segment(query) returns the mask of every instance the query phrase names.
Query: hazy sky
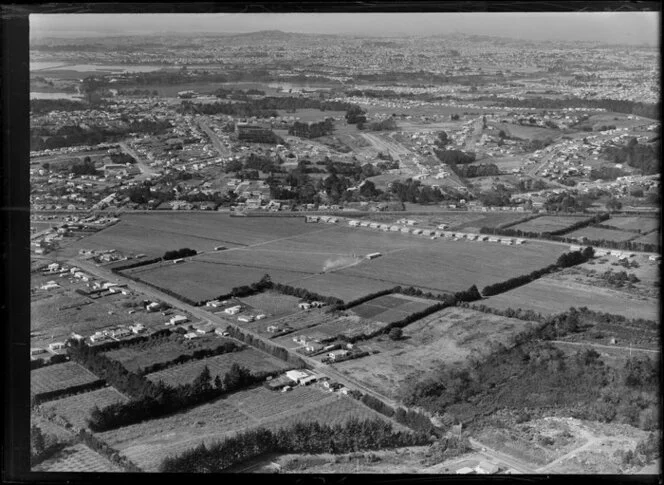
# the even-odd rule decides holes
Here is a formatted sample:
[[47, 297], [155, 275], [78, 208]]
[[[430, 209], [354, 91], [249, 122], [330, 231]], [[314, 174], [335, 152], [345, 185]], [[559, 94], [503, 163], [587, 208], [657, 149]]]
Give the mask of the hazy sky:
[[313, 33], [382, 35], [398, 34], [415, 35], [442, 34], [455, 32], [537, 40], [569, 40], [635, 44], [644, 43], [655, 45], [659, 44], [659, 12], [591, 12], [551, 13], [349, 13], [223, 14], [52, 14], [30, 15], [31, 39], [47, 36], [72, 37], [179, 32], [248, 32], [262, 30], [281, 30], [287, 32], [309, 32]]

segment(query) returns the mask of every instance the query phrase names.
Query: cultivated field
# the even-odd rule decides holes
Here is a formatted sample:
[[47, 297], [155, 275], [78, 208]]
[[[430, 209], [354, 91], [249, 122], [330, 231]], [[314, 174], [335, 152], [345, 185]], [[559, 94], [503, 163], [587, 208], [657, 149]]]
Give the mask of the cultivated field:
[[346, 421], [349, 417], [381, 416], [349, 398], [326, 392], [314, 386], [296, 387], [293, 391], [286, 393], [270, 391], [262, 387], [238, 392], [232, 395], [169, 417], [148, 421], [99, 434], [102, 438], [146, 471], [155, 471], [166, 456], [178, 454], [202, 443], [210, 444], [244, 429], [264, 426], [272, 429], [313, 419], [330, 424]]
[[629, 240], [635, 238], [635, 234], [631, 232], [593, 227], [586, 227], [566, 234], [566, 237], [571, 237], [578, 238], [585, 237], [591, 240], [600, 240], [617, 241], [617, 242]]
[[635, 242], [649, 244], [661, 245], [661, 233], [658, 231], [654, 231], [650, 233], [637, 238], [633, 240]]
[[53, 412], [67, 420], [72, 426], [83, 428], [87, 427], [87, 420], [90, 416], [92, 409], [96, 406], [100, 409], [112, 404], [128, 402], [128, 398], [121, 394], [114, 387], [107, 387], [79, 394], [48, 402], [41, 405], [44, 410]]
[[403, 338], [395, 342], [386, 336], [380, 336], [362, 343], [362, 349], [379, 353], [358, 359], [352, 360], [333, 365], [338, 369], [387, 396], [398, 398], [400, 387], [412, 379], [421, 380], [422, 375], [438, 366], [462, 362], [475, 353], [487, 351], [493, 341], [508, 344], [512, 336], [524, 330], [531, 323], [499, 316], [486, 314], [468, 309], [449, 307], [406, 326], [403, 330]]
[[249, 369], [254, 373], [269, 372], [279, 370], [286, 370], [292, 368], [292, 366], [276, 358], [258, 351], [251, 347], [241, 351], [218, 355], [200, 360], [192, 361], [153, 373], [147, 374], [147, 378], [153, 382], [163, 381], [166, 385], [180, 385], [192, 382], [203, 370], [207, 366], [213, 379], [218, 375], [223, 379], [224, 375], [229, 371], [234, 363]]
[[350, 301], [365, 295], [392, 288], [397, 285], [395, 283], [337, 272], [330, 272], [325, 274], [310, 276], [292, 280], [286, 283], [296, 287], [302, 287], [319, 294], [339, 298], [345, 302]]
[[156, 342], [147, 342], [140, 344], [124, 347], [106, 352], [106, 356], [121, 363], [125, 368], [131, 372], [136, 372], [143, 368], [156, 363], [167, 362], [181, 355], [192, 355], [196, 350], [216, 348], [229, 340], [213, 335], [202, 336], [192, 340], [187, 340], [178, 334], [172, 334]]
[[629, 318], [643, 318], [657, 321], [659, 317], [659, 303], [657, 299], [639, 297], [606, 288], [600, 288], [567, 281], [560, 281], [555, 279], [544, 277], [520, 287], [484, 300], [483, 304], [499, 309], [512, 308], [530, 309], [543, 314], [553, 314], [566, 311], [571, 307], [581, 307], [585, 306], [592, 310], [614, 314], [623, 315]]
[[378, 322], [391, 323], [401, 320], [414, 313], [422, 311], [437, 303], [436, 301], [396, 294], [390, 294], [373, 299], [352, 308], [351, 312], [363, 318]]
[[31, 394], [34, 395], [53, 391], [62, 390], [76, 386], [92, 383], [101, 380], [89, 371], [78, 364], [73, 362], [63, 362], [65, 363], [56, 364], [33, 370], [30, 372], [31, 386]]
[[512, 229], [530, 232], [549, 232], [564, 229], [585, 219], [583, 217], [565, 216], [542, 216], [511, 227], [509, 228]]
[[200, 261], [194, 260], [176, 264], [168, 264], [141, 271], [139, 266], [135, 271], [127, 273], [143, 281], [174, 292], [195, 301], [209, 300], [228, 293], [235, 287], [247, 285], [258, 281], [268, 272], [274, 282], [283, 282], [295, 280], [303, 274], [291, 271], [212, 263], [208, 261]]
[[615, 228], [629, 231], [640, 231], [643, 233], [647, 233], [660, 227], [660, 222], [657, 218], [640, 216], [634, 217], [629, 216], [627, 217], [614, 217], [602, 223], [604, 225], [615, 227]]
[[451, 225], [449, 229], [456, 229], [479, 232], [479, 229], [483, 227], [494, 228], [506, 224], [512, 223], [524, 218], [528, 214], [520, 213], [499, 213], [495, 214], [477, 214], [478, 217], [463, 223]]
[[84, 473], [123, 472], [123, 469], [114, 464], [104, 457], [80, 442], [79, 444], [68, 447], [59, 452], [53, 457], [41, 463], [32, 469], [32, 471], [39, 472], [53, 472]]

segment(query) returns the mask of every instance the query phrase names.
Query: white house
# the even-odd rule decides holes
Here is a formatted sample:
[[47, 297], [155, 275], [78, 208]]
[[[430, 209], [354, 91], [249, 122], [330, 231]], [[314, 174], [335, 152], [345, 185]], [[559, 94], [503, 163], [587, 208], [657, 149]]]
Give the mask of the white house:
[[185, 323], [189, 321], [189, 320], [186, 316], [182, 315], [174, 315], [169, 321], [171, 325], [175, 325]]
[[240, 312], [242, 307], [240, 305], [236, 305], [225, 309], [224, 311], [225, 313], [230, 315], [234, 315]]

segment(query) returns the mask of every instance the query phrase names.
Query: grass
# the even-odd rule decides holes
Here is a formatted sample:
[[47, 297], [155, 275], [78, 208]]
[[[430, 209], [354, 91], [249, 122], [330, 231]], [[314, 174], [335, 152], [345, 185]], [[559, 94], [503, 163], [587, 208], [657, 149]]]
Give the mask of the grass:
[[303, 287], [322, 295], [335, 297], [345, 301], [350, 301], [365, 295], [379, 291], [389, 289], [397, 285], [388, 281], [380, 281], [338, 272], [332, 272], [320, 275], [316, 275], [297, 279], [290, 281], [289, 284], [296, 287]]
[[123, 469], [112, 463], [104, 457], [83, 444], [80, 443], [64, 449], [51, 458], [34, 467], [32, 471], [45, 472], [67, 472], [71, 473], [84, 472], [88, 473], [92, 472], [96, 473], [111, 472], [122, 472]]
[[642, 217], [613, 217], [607, 221], [603, 221], [603, 225], [611, 226], [620, 229], [630, 231], [640, 231], [644, 234], [659, 228], [660, 224], [658, 218], [648, 217]]
[[658, 231], [654, 231], [633, 240], [633, 241], [639, 243], [661, 245], [661, 233]]
[[73, 362], [64, 362], [66, 363], [55, 364], [31, 371], [30, 375], [31, 383], [31, 394], [34, 395], [54, 391], [63, 390], [72, 387], [95, 382], [99, 380], [99, 378], [78, 364]]
[[290, 271], [242, 266], [236, 265], [217, 264], [206, 261], [193, 260], [178, 264], [167, 264], [140, 271], [136, 271], [129, 273], [141, 280], [171, 291], [195, 301], [209, 300], [228, 293], [235, 287], [247, 285], [258, 281], [268, 272], [274, 282], [281, 282], [292, 281], [303, 274]]
[[191, 340], [185, 340], [181, 335], [173, 334], [166, 338], [162, 339], [155, 343], [149, 342], [132, 346], [124, 347], [105, 353], [108, 357], [121, 363], [128, 370], [132, 372], [136, 372], [143, 368], [156, 363], [167, 362], [181, 355], [192, 355], [196, 350], [216, 348], [227, 340], [216, 336], [204, 336]]
[[583, 217], [565, 216], [542, 216], [511, 227], [510, 229], [532, 232], [549, 232], [564, 229], [583, 220]]
[[363, 358], [335, 364], [336, 368], [383, 394], [398, 399], [399, 388], [407, 382], [441, 365], [449, 365], [462, 362], [475, 353], [487, 351], [492, 341], [508, 343], [511, 336], [523, 330], [529, 323], [514, 319], [481, 313], [473, 310], [451, 307], [442, 310], [406, 326], [403, 330], [403, 338], [395, 342], [385, 335], [362, 342], [362, 348], [371, 352], [379, 352]]
[[179, 385], [192, 382], [203, 370], [206, 365], [209, 369], [213, 378], [218, 375], [223, 378], [234, 363], [247, 368], [254, 373], [267, 372], [278, 370], [286, 370], [293, 367], [278, 359], [251, 348], [242, 351], [224, 354], [200, 360], [189, 362], [147, 375], [146, 377], [153, 382], [163, 381], [166, 385]]
[[256, 310], [265, 313], [270, 319], [282, 317], [294, 313], [298, 311], [298, 306], [299, 298], [286, 295], [271, 291], [268, 291], [240, 299], [242, 303]]
[[621, 315], [631, 318], [643, 318], [657, 321], [659, 317], [659, 302], [652, 298], [641, 298], [617, 291], [605, 288], [600, 288], [576, 283], [569, 281], [561, 281], [544, 277], [520, 287], [501, 294], [493, 296], [483, 301], [485, 305], [499, 309], [514, 308], [530, 309], [543, 314], [553, 314], [566, 311], [571, 307], [581, 307], [585, 306], [592, 310]]
[[51, 411], [61, 416], [74, 426], [82, 428], [87, 427], [87, 419], [95, 405], [100, 408], [113, 404], [123, 402], [128, 402], [127, 398], [112, 387], [108, 387], [80, 394], [79, 394], [48, 402], [41, 406], [47, 411]]
[[321, 122], [330, 117], [344, 117], [346, 111], [323, 111], [316, 109], [297, 109], [295, 113], [290, 113], [285, 110], [277, 110], [279, 116], [283, 116], [299, 118], [299, 121], [303, 123], [312, 122]]
[[586, 227], [566, 234], [567, 237], [577, 237], [575, 238], [585, 237], [591, 240], [625, 241], [632, 239], [636, 236], [634, 233], [618, 230], [606, 229], [594, 227]]
[[493, 123], [497, 130], [503, 130], [509, 136], [529, 140], [543, 140], [547, 138], [551, 138], [555, 139], [561, 136], [562, 132], [561, 131], [548, 128], [522, 126], [510, 123]]

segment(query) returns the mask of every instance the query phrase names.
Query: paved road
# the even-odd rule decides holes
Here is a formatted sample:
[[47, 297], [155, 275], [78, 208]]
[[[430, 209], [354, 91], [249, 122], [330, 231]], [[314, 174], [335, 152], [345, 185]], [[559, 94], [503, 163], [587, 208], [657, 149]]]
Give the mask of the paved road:
[[149, 166], [135, 150], [128, 146], [126, 142], [119, 142], [118, 144], [122, 149], [126, 153], [133, 157], [136, 161], [136, 165], [140, 168], [141, 174], [138, 178], [144, 178], [151, 177], [158, 174], [154, 169]]
[[231, 155], [230, 150], [226, 147], [223, 144], [219, 138], [213, 130], [209, 126], [204, 118], [199, 118], [198, 122], [200, 127], [208, 136], [214, 147], [218, 153], [222, 157], [227, 157]]

